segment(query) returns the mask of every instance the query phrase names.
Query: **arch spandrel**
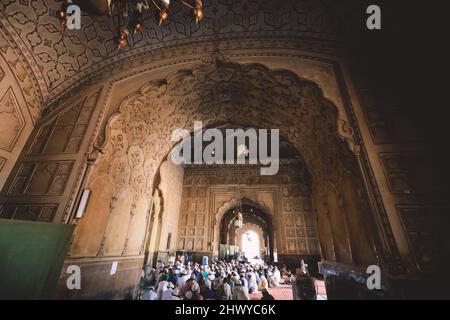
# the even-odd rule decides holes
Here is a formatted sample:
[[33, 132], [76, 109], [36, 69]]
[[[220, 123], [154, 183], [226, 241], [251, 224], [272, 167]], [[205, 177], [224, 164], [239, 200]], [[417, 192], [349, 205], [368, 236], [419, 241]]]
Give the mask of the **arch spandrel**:
[[[336, 171], [328, 169], [329, 164], [336, 163], [335, 159], [340, 156], [335, 142], [340, 139], [337, 131], [339, 121], [337, 109], [324, 99], [320, 89], [316, 84], [298, 77], [291, 72], [272, 71], [262, 65], [254, 64], [245, 66], [216, 60], [212, 63], [201, 65], [190, 70], [182, 70], [162, 81], [153, 81], [145, 86], [137, 93], [130, 95], [120, 106], [118, 117], [124, 119], [119, 121], [129, 137], [137, 136], [140, 130], [147, 130], [145, 139], [134, 141], [146, 150], [146, 163], [150, 152], [152, 158], [161, 158], [167, 154], [171, 147], [168, 142], [173, 129], [192, 129], [194, 120], [202, 120], [205, 127], [218, 123], [235, 123], [245, 125], [258, 124], [259, 127], [270, 128], [280, 128], [289, 139], [298, 142], [298, 150], [305, 150], [305, 158], [308, 163], [308, 154], [323, 155], [314, 159], [324, 159], [321, 169], [316, 160], [312, 161], [313, 156], [309, 156], [311, 161], [308, 165], [313, 175], [321, 170], [321, 176], [333, 176]], [[107, 132], [106, 146], [111, 136]], [[321, 140], [316, 139], [320, 131]], [[109, 123], [107, 131], [112, 130]], [[141, 127], [144, 121], [146, 128]]]

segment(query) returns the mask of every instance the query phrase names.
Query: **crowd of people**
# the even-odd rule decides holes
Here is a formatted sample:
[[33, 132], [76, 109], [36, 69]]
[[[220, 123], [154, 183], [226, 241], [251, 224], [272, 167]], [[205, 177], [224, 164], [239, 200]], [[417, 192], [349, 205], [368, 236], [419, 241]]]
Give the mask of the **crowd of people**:
[[292, 283], [295, 279], [290, 271], [284, 266], [280, 269], [276, 266], [265, 263], [261, 260], [256, 262], [240, 261], [233, 259], [228, 262], [220, 261], [205, 265], [183, 261], [183, 257], [177, 257], [175, 263], [168, 265], [160, 264], [158, 268], [145, 267], [141, 279], [141, 299], [148, 300], [250, 300], [250, 295], [258, 291], [262, 294], [261, 300], [274, 300], [268, 289], [273, 286], [278, 286], [282, 283]]

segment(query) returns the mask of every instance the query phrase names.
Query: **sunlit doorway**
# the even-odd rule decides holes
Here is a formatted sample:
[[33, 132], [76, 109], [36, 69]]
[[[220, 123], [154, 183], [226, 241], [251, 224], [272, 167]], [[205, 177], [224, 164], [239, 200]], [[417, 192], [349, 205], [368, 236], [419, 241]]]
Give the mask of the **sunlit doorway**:
[[250, 230], [242, 234], [242, 251], [245, 256], [250, 259], [253, 259], [260, 256], [260, 241], [259, 236], [258, 234]]

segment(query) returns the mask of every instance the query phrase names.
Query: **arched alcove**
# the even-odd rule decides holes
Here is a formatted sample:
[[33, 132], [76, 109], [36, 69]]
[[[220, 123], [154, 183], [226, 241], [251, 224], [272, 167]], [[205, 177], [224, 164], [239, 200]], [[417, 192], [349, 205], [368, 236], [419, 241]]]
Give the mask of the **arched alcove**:
[[254, 226], [262, 231], [261, 236], [264, 243], [264, 247], [268, 248], [267, 257], [273, 258], [275, 251], [276, 253], [275, 228], [272, 219], [272, 215], [265, 210], [264, 207], [256, 202], [246, 198], [234, 200], [233, 202], [238, 204], [233, 206], [224, 213], [215, 228], [215, 231], [219, 233], [219, 243], [214, 244], [217, 249], [220, 245], [235, 246], [239, 246], [239, 242], [238, 238], [242, 236], [241, 232], [241, 227], [236, 227], [235, 224], [238, 212], [241, 212], [243, 220], [242, 223], [242, 227], [247, 226]]
[[[247, 223], [237, 230], [236, 234], [237, 246], [241, 248], [245, 254], [245, 250], [243, 242], [244, 238], [248, 232], [254, 233], [256, 236], [256, 241], [258, 242], [257, 247], [259, 250], [255, 256], [264, 257], [268, 252], [267, 242], [265, 238], [263, 229], [259, 226], [251, 223]], [[248, 254], [247, 257], [254, 258]]]

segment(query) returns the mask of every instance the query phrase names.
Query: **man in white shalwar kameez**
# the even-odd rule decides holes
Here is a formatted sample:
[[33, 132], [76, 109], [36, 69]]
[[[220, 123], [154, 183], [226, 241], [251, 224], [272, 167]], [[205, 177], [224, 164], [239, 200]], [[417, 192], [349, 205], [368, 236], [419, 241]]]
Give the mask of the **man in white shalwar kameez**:
[[161, 296], [161, 300], [179, 300], [181, 299], [175, 296], [174, 295], [174, 286], [173, 284], [169, 282], [167, 286], [167, 289], [163, 291]]
[[257, 287], [256, 276], [252, 269], [251, 268], [247, 274], [248, 285], [248, 289], [250, 294], [255, 293], [253, 292], [257, 291]]
[[275, 286], [279, 286], [281, 279], [281, 274], [278, 268], [278, 267], [275, 266], [272, 277], [271, 277], [273, 285]]
[[190, 272], [189, 272], [186, 270], [185, 270], [182, 275], [177, 281], [177, 286], [181, 294], [182, 293], [184, 292], [184, 288], [186, 284], [190, 277]]

